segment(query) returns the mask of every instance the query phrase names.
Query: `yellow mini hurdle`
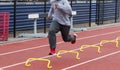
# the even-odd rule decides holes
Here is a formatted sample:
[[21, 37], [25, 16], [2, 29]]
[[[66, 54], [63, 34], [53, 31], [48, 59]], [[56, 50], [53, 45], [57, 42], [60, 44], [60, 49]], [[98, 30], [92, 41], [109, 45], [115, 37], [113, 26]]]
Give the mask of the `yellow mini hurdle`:
[[49, 59], [37, 58], [28, 58], [26, 62], [25, 61], [25, 66], [30, 66], [32, 65], [28, 62], [35, 60], [43, 61], [48, 62], [47, 67], [48, 69], [49, 67], [49, 69], [53, 67], [50, 65], [50, 60]]
[[76, 54], [76, 58], [77, 60], [80, 59], [79, 56], [79, 52], [71, 50], [60, 50], [59, 52], [58, 50], [57, 57], [60, 58], [61, 58], [60, 53], [72, 53]]
[[102, 48], [100, 46], [92, 45], [83, 45], [81, 46], [80, 47], [80, 52], [81, 52], [85, 51], [82, 49], [89, 47], [97, 48], [98, 49], [98, 53], [101, 53], [100, 49]]

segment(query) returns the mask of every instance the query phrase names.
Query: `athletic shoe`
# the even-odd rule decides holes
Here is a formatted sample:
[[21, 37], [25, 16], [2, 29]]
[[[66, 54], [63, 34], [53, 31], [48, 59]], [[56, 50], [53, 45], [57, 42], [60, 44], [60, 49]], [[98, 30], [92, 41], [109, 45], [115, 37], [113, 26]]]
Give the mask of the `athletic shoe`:
[[51, 52], [47, 55], [53, 55], [57, 53], [53, 53]]
[[74, 34], [75, 39], [72, 41], [71, 40], [71, 44], [75, 44], [76, 42], [76, 40], [77, 34]]
[[55, 54], [55, 49], [53, 49], [55, 48], [51, 49], [49, 54], [47, 55], [51, 55]]

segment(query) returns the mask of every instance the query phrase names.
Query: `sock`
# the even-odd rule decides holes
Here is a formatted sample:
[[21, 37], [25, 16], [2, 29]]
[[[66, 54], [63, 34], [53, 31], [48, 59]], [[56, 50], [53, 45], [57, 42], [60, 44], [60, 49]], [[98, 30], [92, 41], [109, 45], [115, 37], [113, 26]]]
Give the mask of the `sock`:
[[55, 48], [51, 48], [51, 53], [55, 53]]

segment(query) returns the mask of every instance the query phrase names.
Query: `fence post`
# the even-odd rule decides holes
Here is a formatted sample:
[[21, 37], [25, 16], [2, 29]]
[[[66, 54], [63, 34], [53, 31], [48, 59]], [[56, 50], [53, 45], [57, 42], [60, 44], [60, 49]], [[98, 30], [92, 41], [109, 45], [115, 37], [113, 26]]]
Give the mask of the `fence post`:
[[71, 0], [70, 4], [72, 8], [72, 0]]
[[13, 35], [14, 39], [16, 36], [16, 4], [17, 0], [14, 0], [14, 22]]
[[115, 23], [117, 23], [117, 17], [118, 13], [117, 15], [118, 9], [117, 5], [118, 6], [117, 2], [119, 2], [117, 1], [119, 0], [115, 0]]
[[96, 24], [99, 25], [99, 2], [100, 1], [96, 0]]
[[[46, 33], [46, 17], [44, 17], [44, 33]], [[46, 13], [46, 0], [44, 0], [44, 13]]]
[[91, 19], [92, 7], [92, 0], [90, 0], [89, 5], [90, 3], [89, 12], [89, 27], [91, 27]]
[[104, 0], [100, 1], [102, 0], [97, 0], [96, 3], [96, 24], [98, 25], [103, 24], [104, 20]]
[[102, 20], [102, 25], [104, 22], [104, 11], [105, 5], [104, 7], [105, 1], [106, 0], [103, 0], [103, 9], [102, 13], [103, 11], [102, 17], [103, 15]]

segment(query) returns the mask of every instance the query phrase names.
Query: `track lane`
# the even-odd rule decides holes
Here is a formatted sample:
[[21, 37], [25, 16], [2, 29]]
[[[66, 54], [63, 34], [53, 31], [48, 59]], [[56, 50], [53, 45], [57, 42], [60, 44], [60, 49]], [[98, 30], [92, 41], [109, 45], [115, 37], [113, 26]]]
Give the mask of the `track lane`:
[[118, 50], [105, 55], [95, 58], [94, 59], [88, 60], [84, 62], [79, 63], [65, 68], [61, 70], [76, 70], [80, 69], [85, 70], [119, 70], [120, 60], [119, 62], [120, 56], [120, 49]]
[[[10, 52], [14, 52], [20, 50], [31, 48], [38, 46], [39, 48], [39, 46], [48, 44], [48, 39], [46, 38], [37, 38], [39, 39], [34, 39], [25, 41], [21, 42], [23, 41], [19, 42], [12, 43], [0, 45], [0, 54]], [[120, 28], [120, 26], [113, 26], [111, 27], [110, 25], [109, 27], [105, 27], [100, 29], [93, 30], [89, 30], [84, 32], [80, 32], [80, 35], [78, 31], [78, 35], [80, 38], [78, 39], [90, 38], [91, 37], [98, 36], [102, 34], [114, 32], [119, 32]], [[61, 36], [58, 35], [57, 38], [58, 38], [57, 41], [60, 42], [61, 40]]]
[[[61, 46], [61, 47], [58, 47], [58, 49], [73, 49], [83, 44], [85, 44], [85, 43], [91, 43], [91, 44], [94, 43], [94, 39], [96, 43], [96, 39], [97, 39], [98, 42], [102, 39], [114, 39], [116, 36], [120, 35], [119, 33], [116, 34], [114, 35], [111, 34], [110, 37], [107, 36], [102, 38], [102, 37], [96, 36], [96, 37], [86, 38], [85, 42], [84, 39], [82, 40], [80, 39], [81, 41], [78, 41], [77, 44], [75, 44], [76, 45], [76, 47], [74, 47], [74, 45], [71, 45], [66, 43], [58, 44], [57, 46]], [[62, 47], [67, 44], [67, 48]], [[26, 51], [22, 51], [22, 53], [26, 52]], [[32, 50], [27, 52], [31, 52]], [[14, 57], [16, 54], [15, 55], [12, 54]], [[85, 35], [88, 35], [88, 34], [85, 34]], [[99, 37], [99, 38], [96, 38], [96, 37]], [[71, 47], [68, 47], [68, 46], [71, 46]], [[41, 57], [41, 54], [40, 54], [40, 57]], [[80, 42], [81, 44], [78, 43]], [[73, 48], [71, 48], [73, 46]], [[41, 51], [40, 49], [39, 51]], [[18, 61], [17, 59], [16, 61]], [[81, 36], [81, 33], [80, 33]], [[90, 39], [90, 41], [89, 40]], [[82, 42], [84, 42], [82, 43]], [[114, 33], [113, 34], [114, 34]], [[92, 39], [91, 39], [92, 38]], [[100, 38], [100, 39], [99, 39]], [[99, 39], [99, 40], [98, 40]], [[35, 50], [35, 49], [34, 50]], [[43, 49], [42, 49], [43, 50]], [[44, 51], [43, 51], [44, 52]], [[33, 52], [32, 52], [33, 53]], [[48, 53], [48, 52], [47, 52]], [[36, 54], [36, 53], [35, 53]], [[43, 54], [44, 55], [44, 54]], [[21, 55], [22, 56], [22, 55]]]
[[[3, 45], [0, 47], [0, 55], [5, 55], [11, 53], [11, 54], [14, 53], [25, 51], [35, 49], [42, 48], [48, 46], [48, 42], [47, 38], [43, 38], [43, 39], [32, 40], [24, 42], [20, 42], [11, 44]], [[99, 28], [98, 31], [96, 30], [82, 32], [79, 34], [78, 32], [78, 36], [81, 37], [77, 39], [80, 40], [88, 38], [95, 37], [102, 35], [109, 34], [110, 34], [118, 32], [120, 32], [119, 29], [120, 29], [117, 25], [116, 27], [114, 26], [115, 27], [111, 29], [110, 27], [106, 28], [100, 30]], [[62, 41], [60, 36], [57, 37], [58, 44], [62, 44], [60, 43], [58, 42], [62, 42]]]
[[[53, 67], [53, 68], [49, 70], [60, 70], [64, 68], [68, 67], [72, 65], [77, 65], [75, 64], [83, 63], [90, 60], [100, 57], [102, 57], [106, 55], [109, 55], [111, 53], [115, 53], [113, 52], [119, 51], [120, 53], [120, 48], [118, 49], [117, 47], [116, 49], [114, 45], [110, 46], [112, 44], [108, 44], [103, 47], [105, 48], [102, 48], [102, 53], [100, 54], [97, 53], [96, 49], [92, 48], [86, 48], [84, 52], [82, 53], [80, 53], [80, 57], [81, 59], [80, 60], [76, 60], [75, 57], [75, 55], [67, 53], [65, 54], [61, 54], [62, 58], [59, 59], [55, 57], [46, 57], [51, 60], [51, 64]], [[37, 70], [41, 69], [42, 70], [47, 70], [46, 65], [46, 63], [41, 61], [39, 62], [40, 61], [35, 61], [30, 63], [32, 63], [32, 66], [30, 67], [25, 67], [24, 64], [20, 64], [20, 65], [13, 67], [15, 66], [8, 68], [4, 69], [6, 70], [14, 70], [18, 69], [25, 70], [33, 70], [33, 69]], [[77, 69], [79, 68], [75, 69], [77, 68], [73, 69], [75, 68], [71, 69], [72, 70], [78, 70], [82, 68]], [[77, 51], [79, 51], [78, 48]]]
[[[38, 50], [31, 50], [31, 51], [26, 51], [26, 52], [23, 52], [21, 53], [22, 55], [20, 56], [19, 57], [22, 57], [21, 59], [17, 59], [18, 57], [17, 58], [15, 58], [16, 60], [15, 60], [16, 62], [20, 62], [20, 60], [22, 59], [22, 61], [25, 61], [28, 57], [26, 57], [27, 56], [29, 55], [29, 57], [35, 57], [36, 56], [36, 57], [42, 57], [43, 56], [44, 57], [44, 55], [46, 55], [48, 52], [43, 53], [43, 54], [39, 53], [36, 54], [36, 53], [38, 51], [38, 52], [41, 51], [41, 52], [44, 52], [45, 48], [42, 49], [38, 49]], [[86, 44], [86, 43], [92, 44], [96, 42], [98, 42], [101, 40], [105, 37], [106, 39], [110, 39], [110, 38], [114, 39], [114, 36], [118, 36], [119, 34], [118, 33], [114, 34], [114, 36], [112, 34], [108, 36], [107, 35], [103, 37], [103, 36], [101, 36], [98, 38], [95, 37], [96, 38], [86, 39], [86, 40], [80, 40], [80, 41], [77, 41], [77, 43], [81, 42], [81, 44]], [[69, 44], [66, 45], [66, 43], [60, 44], [58, 46], [60, 46], [60, 47], [58, 47], [58, 49], [74, 49], [74, 48], [78, 48], [77, 50], [79, 50], [80, 45], [77, 44], [76, 46]], [[12, 54], [12, 55], [10, 55], [8, 57], [12, 56], [12, 57], [18, 56], [20, 53]], [[63, 45], [66, 45], [66, 47], [63, 47]], [[96, 49], [94, 50], [97, 53], [97, 50]], [[24, 59], [22, 56], [24, 55], [25, 57]], [[115, 46], [115, 44], [113, 43], [113, 46]], [[13, 62], [10, 62], [10, 63], [13, 63]], [[22, 66], [24, 63], [22, 63]], [[69, 47], [70, 45], [71, 47]], [[34, 53], [33, 51], [35, 51]], [[5, 61], [8, 60], [7, 59]], [[28, 52], [28, 53], [25, 53]], [[7, 56], [4, 56], [7, 57]], [[99, 38], [101, 38], [99, 39]], [[33, 56], [33, 55], [35, 55]], [[13, 64], [13, 65], [15, 65]], [[87, 41], [87, 42], [86, 42]], [[77, 45], [78, 45], [78, 46]], [[48, 48], [47, 48], [48, 49]], [[42, 50], [43, 50], [43, 51]], [[23, 53], [23, 54], [22, 53]], [[85, 55], [85, 54], [84, 55]], [[4, 58], [5, 59], [5, 58]], [[75, 58], [74, 58], [75, 59]], [[9, 63], [9, 62], [8, 62]], [[3, 63], [4, 64], [4, 63]], [[16, 66], [16, 65], [15, 66]], [[14, 66], [13, 67], [14, 67]]]

